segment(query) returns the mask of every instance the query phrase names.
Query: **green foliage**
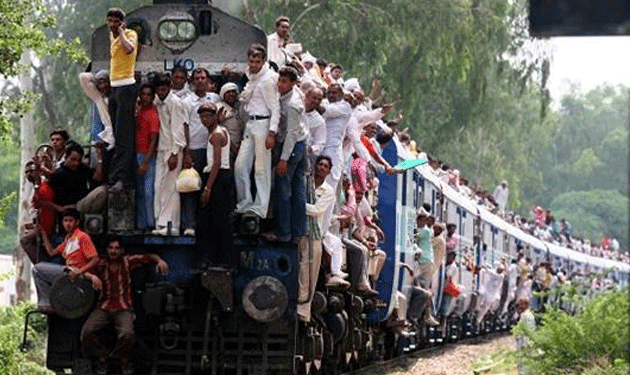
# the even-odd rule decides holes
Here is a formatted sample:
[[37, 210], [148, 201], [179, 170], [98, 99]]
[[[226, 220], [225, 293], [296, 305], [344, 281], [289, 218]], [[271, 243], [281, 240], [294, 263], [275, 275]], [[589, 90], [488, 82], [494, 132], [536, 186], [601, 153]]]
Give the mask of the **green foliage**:
[[628, 334], [629, 310], [630, 306], [627, 296], [627, 290], [623, 291], [618, 290], [601, 295], [588, 303], [574, 317], [558, 309], [551, 307], [542, 315], [542, 323], [535, 332], [528, 331], [523, 325], [519, 324], [513, 328], [513, 334], [525, 335], [530, 341], [530, 345], [523, 349], [520, 359], [537, 374], [546, 374], [550, 375], [574, 373], [620, 374], [629, 371], [627, 347], [630, 343]]
[[590, 191], [578, 191], [565, 193], [558, 196], [552, 201], [550, 206], [556, 218], [566, 218], [573, 226], [575, 236], [589, 238], [593, 243], [598, 243], [606, 234], [619, 239], [622, 248], [627, 249], [629, 244], [628, 237], [628, 213], [629, 199], [615, 190], [592, 190]]
[[17, 245], [17, 227], [18, 207], [17, 192], [19, 188], [19, 184], [20, 174], [23, 170], [20, 165], [20, 154], [15, 150], [19, 148], [16, 142], [12, 140], [0, 141], [0, 165], [3, 171], [0, 175], [0, 196], [4, 197], [0, 199], [0, 218], [2, 218], [0, 229], [0, 254], [8, 254], [12, 253]]
[[46, 318], [41, 315], [36, 315], [31, 318], [29, 326], [29, 334], [28, 338], [32, 344], [33, 348], [25, 353], [20, 350], [24, 320], [26, 313], [34, 308], [34, 304], [29, 302], [21, 304], [17, 306], [5, 307], [0, 308], [0, 373], [4, 374], [19, 375], [40, 375], [51, 374], [53, 373], [43, 367], [44, 359], [44, 351], [46, 335]]

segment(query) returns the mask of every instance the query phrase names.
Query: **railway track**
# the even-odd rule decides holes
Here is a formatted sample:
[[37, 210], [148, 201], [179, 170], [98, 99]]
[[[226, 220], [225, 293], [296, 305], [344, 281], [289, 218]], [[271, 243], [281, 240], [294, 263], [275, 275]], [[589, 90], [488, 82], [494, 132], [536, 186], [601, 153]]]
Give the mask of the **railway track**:
[[342, 373], [345, 375], [384, 375], [394, 371], [406, 370], [412, 366], [418, 359], [430, 357], [434, 355], [440, 355], [447, 351], [454, 349], [461, 345], [473, 345], [490, 342], [500, 338], [505, 337], [510, 335], [509, 331], [503, 331], [459, 340], [456, 342], [436, 343], [431, 346], [408, 352], [394, 358], [387, 360], [376, 362], [370, 365]]

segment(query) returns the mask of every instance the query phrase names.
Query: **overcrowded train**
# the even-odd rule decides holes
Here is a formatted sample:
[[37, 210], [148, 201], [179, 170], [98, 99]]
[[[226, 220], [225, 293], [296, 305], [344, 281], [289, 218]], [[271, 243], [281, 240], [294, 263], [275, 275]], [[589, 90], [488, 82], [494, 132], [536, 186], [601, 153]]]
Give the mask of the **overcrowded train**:
[[[438, 178], [428, 165], [418, 162], [412, 167], [391, 168], [417, 159], [393, 136], [380, 141], [380, 155], [389, 168], [379, 170], [370, 186], [369, 204], [376, 213], [373, 220], [381, 230], [377, 248], [365, 262], [369, 272], [351, 263], [365, 261], [343, 241], [348, 253], [340, 260], [350, 282], [330, 283], [327, 274], [335, 260], [324, 251], [321, 269], [314, 281], [307, 320], [300, 317], [298, 305], [303, 304], [300, 288], [305, 279], [300, 273], [299, 243], [271, 241], [260, 235], [269, 225], [268, 221], [237, 214], [229, 215], [232, 249], [236, 263], [231, 267], [198, 261], [199, 236], [174, 235], [179, 228], [168, 228], [167, 235], [134, 231], [134, 196], [109, 190], [105, 214], [82, 215], [82, 226], [103, 256], [109, 234], [116, 233], [127, 254], [157, 254], [156, 263], [168, 263], [169, 273], [161, 275], [146, 264], [131, 273], [135, 342], [129, 356], [136, 374], [331, 374], [345, 372], [425, 346], [508, 328], [515, 320], [515, 299], [526, 295], [541, 306], [542, 297], [530, 294], [534, 281], [516, 271], [522, 263], [543, 263], [563, 273], [564, 279], [577, 283], [591, 275], [611, 271], [604, 278], [618, 285], [628, 284], [629, 264], [591, 256], [539, 240], [501, 219]], [[156, 2], [127, 14], [127, 27], [136, 30], [139, 46], [135, 69], [142, 74], [170, 71], [177, 65], [190, 71], [201, 66], [220, 81], [224, 67], [244, 71], [247, 65], [246, 51], [253, 43], [267, 44], [264, 32], [202, 1]], [[47, 367], [59, 374], [93, 372], [93, 365], [82, 353], [81, 332], [97, 297], [89, 280], [70, 281], [64, 277], [53, 284], [49, 295], [55, 311], [48, 314]], [[422, 280], [422, 250], [417, 244], [428, 219], [448, 224], [451, 243], [428, 280]], [[92, 72], [110, 68], [109, 26], [100, 26], [92, 36]], [[101, 330], [101, 340], [112, 347], [118, 338], [113, 323]], [[366, 291], [353, 287], [366, 271], [370, 282]], [[105, 373], [118, 373], [118, 363], [109, 357]], [[312, 172], [306, 184], [314, 184]], [[305, 246], [313, 250], [310, 237]]]

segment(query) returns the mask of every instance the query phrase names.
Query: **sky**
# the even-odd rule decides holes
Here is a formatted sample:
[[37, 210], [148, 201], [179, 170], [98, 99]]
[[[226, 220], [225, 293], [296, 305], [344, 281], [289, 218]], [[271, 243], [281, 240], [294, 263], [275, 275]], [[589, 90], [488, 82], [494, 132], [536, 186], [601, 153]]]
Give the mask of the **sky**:
[[614, 85], [623, 84], [630, 87], [630, 36], [625, 36], [597, 37], [561, 37], [551, 38], [550, 42], [552, 46], [552, 62], [549, 80], [549, 86], [553, 100], [557, 101], [563, 94], [568, 92], [570, 86], [569, 81], [580, 85], [583, 93], [605, 83]]

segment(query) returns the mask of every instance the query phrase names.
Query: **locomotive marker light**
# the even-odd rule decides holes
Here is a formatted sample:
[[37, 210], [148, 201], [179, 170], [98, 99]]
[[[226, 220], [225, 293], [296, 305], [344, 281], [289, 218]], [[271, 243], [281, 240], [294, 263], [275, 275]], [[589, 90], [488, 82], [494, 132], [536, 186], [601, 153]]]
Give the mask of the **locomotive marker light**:
[[197, 30], [193, 16], [185, 12], [176, 12], [165, 16], [158, 22], [158, 36], [164, 45], [165, 46], [174, 53], [181, 53], [192, 45], [197, 36]]

